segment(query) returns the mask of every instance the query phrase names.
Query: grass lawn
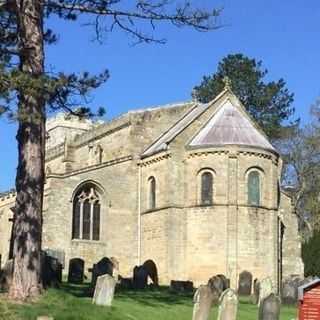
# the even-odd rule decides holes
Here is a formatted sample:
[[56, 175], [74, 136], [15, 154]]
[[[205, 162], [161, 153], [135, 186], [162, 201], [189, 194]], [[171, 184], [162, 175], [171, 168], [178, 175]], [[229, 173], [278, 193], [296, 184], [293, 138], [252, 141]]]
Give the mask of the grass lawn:
[[[113, 320], [192, 320], [192, 295], [179, 295], [170, 293], [167, 288], [162, 288], [158, 290], [132, 291], [121, 291], [116, 294], [113, 305], [111, 308], [92, 305], [91, 298], [86, 295], [87, 287], [64, 284], [61, 289], [49, 289], [36, 303], [20, 305], [8, 303], [0, 296], [0, 319], [13, 320], [23, 319], [34, 320], [40, 315], [46, 315], [54, 317], [55, 320], [100, 320], [104, 319]], [[256, 306], [250, 303], [248, 299], [241, 299], [239, 307], [238, 320], [256, 320], [258, 311]], [[296, 317], [296, 307], [282, 307], [281, 320], [290, 320]], [[217, 316], [217, 307], [213, 307], [211, 319], [216, 320]]]

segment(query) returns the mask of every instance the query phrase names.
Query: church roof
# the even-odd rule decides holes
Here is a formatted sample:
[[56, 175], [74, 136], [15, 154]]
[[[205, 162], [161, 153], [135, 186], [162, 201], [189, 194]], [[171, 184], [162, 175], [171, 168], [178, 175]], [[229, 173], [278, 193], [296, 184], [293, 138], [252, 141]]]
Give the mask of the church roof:
[[277, 152], [263, 133], [259, 131], [249, 117], [239, 107], [232, 104], [230, 100], [227, 100], [218, 110], [208, 122], [192, 140], [189, 145], [192, 147], [213, 146], [230, 145], [241, 145], [251, 147], [257, 147]]
[[251, 147], [256, 147], [276, 152], [274, 148], [270, 143], [264, 133], [259, 130], [257, 126], [247, 113], [239, 101], [229, 89], [225, 89], [212, 101], [206, 104], [197, 103], [179, 120], [143, 152], [142, 157], [146, 157], [168, 149], [170, 142], [204, 112], [217, 103], [212, 117], [189, 143], [189, 147], [198, 147], [230, 145], [241, 145]]

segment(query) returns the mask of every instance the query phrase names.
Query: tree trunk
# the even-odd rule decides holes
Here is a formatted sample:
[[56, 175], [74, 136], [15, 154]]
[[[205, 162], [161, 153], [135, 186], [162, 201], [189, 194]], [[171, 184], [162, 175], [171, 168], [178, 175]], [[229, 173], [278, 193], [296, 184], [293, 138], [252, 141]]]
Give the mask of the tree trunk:
[[18, 164], [16, 180], [16, 189], [17, 193], [13, 226], [14, 255], [13, 280], [9, 292], [9, 298], [17, 300], [24, 300], [37, 296], [41, 291], [41, 263], [40, 259], [42, 227], [42, 210], [44, 175], [45, 133], [45, 103], [40, 90], [32, 89], [33, 84], [38, 82], [44, 71], [43, 28], [43, 9], [41, 0], [16, 0], [16, 12], [18, 23], [18, 28], [20, 59], [20, 70], [22, 74], [27, 74], [31, 85], [25, 84], [19, 88], [18, 103], [18, 115], [19, 127], [17, 135], [18, 147]]

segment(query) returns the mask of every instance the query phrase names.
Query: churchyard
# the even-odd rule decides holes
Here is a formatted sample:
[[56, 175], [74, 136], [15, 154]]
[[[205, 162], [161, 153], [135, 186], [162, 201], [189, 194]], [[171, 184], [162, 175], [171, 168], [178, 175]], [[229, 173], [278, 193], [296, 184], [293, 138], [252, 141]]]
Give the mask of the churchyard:
[[[24, 304], [16, 304], [8, 303], [4, 300], [0, 298], [0, 319], [13, 320], [34, 320], [39, 316], [50, 316], [57, 320], [61, 319], [68, 320], [102, 320], [106, 319], [111, 320], [188, 320], [192, 320], [193, 300], [192, 293], [186, 294], [179, 294], [171, 293], [168, 287], [160, 287], [159, 289], [131, 290], [121, 290], [116, 293], [111, 307], [103, 307], [92, 304], [92, 299], [87, 293], [90, 285], [71, 285], [64, 282], [60, 289], [49, 289], [39, 300], [34, 303]], [[258, 319], [258, 307], [251, 302], [249, 298], [246, 297], [240, 298], [237, 320], [254, 320]], [[296, 318], [296, 308], [293, 306], [282, 306], [280, 320], [290, 320]], [[218, 307], [214, 305], [209, 320], [217, 320]]]
[[230, 288], [230, 281], [226, 276], [219, 274], [212, 276], [207, 283], [197, 287], [190, 281], [171, 280], [170, 286], [159, 286], [159, 277], [156, 264], [151, 260], [147, 260], [143, 265], [133, 267], [132, 278], [123, 278], [119, 273], [119, 264], [117, 259], [104, 257], [95, 264], [88, 270], [91, 276], [87, 277], [84, 271], [84, 264], [82, 259], [72, 259], [69, 264], [68, 275], [62, 276], [62, 265], [58, 259], [43, 253], [43, 284], [46, 289], [41, 297], [33, 301], [22, 304], [17, 304], [7, 300], [6, 291], [11, 281], [12, 265], [10, 260], [0, 274], [0, 319], [23, 320], [40, 320], [75, 319], [79, 320], [102, 319], [133, 319], [146, 320], [150, 319], [181, 320], [290, 320], [297, 318], [297, 311], [298, 287], [303, 284], [316, 282], [316, 291], [320, 281], [309, 278], [303, 280], [296, 278], [286, 281], [283, 286], [281, 299], [277, 294], [277, 290], [269, 277], [260, 280], [254, 279], [249, 271], [240, 272], [238, 284], [236, 289]]

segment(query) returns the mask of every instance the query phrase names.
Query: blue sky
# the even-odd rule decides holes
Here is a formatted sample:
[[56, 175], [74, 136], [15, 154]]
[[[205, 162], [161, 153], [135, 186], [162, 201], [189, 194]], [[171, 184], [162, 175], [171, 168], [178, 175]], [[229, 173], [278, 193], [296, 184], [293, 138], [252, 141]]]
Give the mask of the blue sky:
[[[110, 118], [131, 109], [188, 100], [193, 87], [199, 83], [203, 75], [214, 72], [220, 59], [228, 54], [240, 52], [263, 61], [263, 65], [269, 70], [269, 78], [276, 80], [283, 77], [290, 91], [294, 92], [296, 113], [304, 122], [308, 121], [309, 106], [320, 96], [319, 76], [320, 72], [320, 26], [320, 0], [267, 0], [198, 0], [193, 3], [205, 6], [224, 7], [220, 21], [226, 27], [209, 33], [199, 33], [190, 29], [179, 29], [163, 24], [156, 30], [160, 38], [165, 37], [169, 41], [164, 45], [146, 45], [130, 46], [131, 39], [126, 35], [117, 32], [107, 35], [103, 45], [92, 41], [94, 34], [92, 28], [79, 25], [91, 21], [83, 18], [79, 23], [66, 23], [53, 19], [49, 23], [59, 34], [59, 43], [46, 49], [47, 67], [54, 71], [77, 72], [85, 70], [96, 72], [106, 68], [110, 71], [111, 76], [107, 83], [92, 94], [91, 106], [105, 106], [107, 110], [106, 118]], [[0, 191], [4, 191], [14, 186], [15, 173], [17, 162], [16, 144], [15, 139], [16, 125], [0, 118], [0, 144], [1, 148]]]

